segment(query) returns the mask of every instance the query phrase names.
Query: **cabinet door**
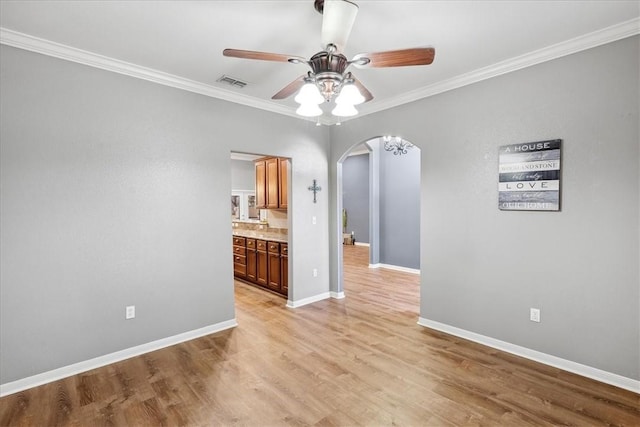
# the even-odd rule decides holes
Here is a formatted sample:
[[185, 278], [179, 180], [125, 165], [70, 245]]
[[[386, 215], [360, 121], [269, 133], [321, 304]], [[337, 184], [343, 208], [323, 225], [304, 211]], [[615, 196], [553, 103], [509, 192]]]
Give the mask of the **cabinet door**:
[[286, 296], [288, 296], [288, 256], [284, 255], [281, 255], [280, 261], [281, 279], [281, 292]]
[[234, 257], [234, 276], [242, 278], [246, 278], [246, 257], [243, 255], [238, 255], [234, 254], [233, 259]]
[[267, 207], [266, 196], [267, 192], [266, 171], [266, 160], [255, 161], [255, 172], [256, 186], [255, 190], [256, 202], [256, 209], [263, 209]]
[[254, 249], [247, 248], [246, 263], [246, 277], [248, 281], [257, 282], [257, 251]]
[[265, 161], [266, 173], [266, 207], [269, 209], [275, 209], [279, 208], [279, 198], [278, 184], [279, 180], [278, 165], [278, 158], [272, 158]]
[[278, 158], [279, 174], [279, 180], [278, 184], [279, 190], [279, 208], [288, 208], [288, 193], [287, 189], [288, 185], [288, 159], [282, 159]]
[[256, 278], [255, 282], [260, 285], [267, 286], [268, 282], [268, 263], [266, 241], [257, 240], [256, 263]]
[[288, 296], [288, 243], [280, 243], [280, 263], [281, 285], [281, 293], [286, 296]]
[[270, 253], [268, 254], [269, 264], [269, 278], [268, 287], [273, 290], [280, 292], [281, 288], [281, 274], [280, 255], [277, 253], [274, 254]]

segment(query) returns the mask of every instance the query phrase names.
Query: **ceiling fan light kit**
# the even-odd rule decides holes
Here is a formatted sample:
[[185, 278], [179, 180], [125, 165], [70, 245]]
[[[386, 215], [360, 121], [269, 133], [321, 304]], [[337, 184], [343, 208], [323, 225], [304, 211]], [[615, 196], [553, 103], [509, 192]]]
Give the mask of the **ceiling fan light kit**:
[[324, 111], [318, 106], [324, 102], [330, 102], [335, 99], [336, 107], [331, 111], [334, 116], [347, 117], [358, 115], [355, 106], [374, 98], [370, 91], [346, 69], [351, 65], [360, 68], [373, 68], [424, 65], [432, 64], [436, 50], [430, 47], [425, 47], [370, 53], [359, 53], [350, 61], [341, 53], [344, 49], [357, 15], [358, 7], [355, 3], [345, 0], [314, 0], [314, 6], [323, 16], [321, 39], [324, 50], [315, 54], [308, 60], [301, 57], [281, 54], [233, 49], [225, 49], [222, 54], [228, 57], [281, 62], [288, 62], [294, 64], [306, 64], [311, 70], [306, 76], [302, 76], [290, 83], [273, 96], [274, 100], [284, 99], [298, 92], [294, 99], [300, 105], [296, 113], [305, 117], [314, 117], [322, 115]]
[[338, 96], [334, 102], [339, 105], [342, 104], [358, 105], [365, 102], [364, 96], [360, 93], [356, 87], [352, 82], [347, 82], [349, 83], [344, 84]]
[[317, 105], [321, 104], [325, 100], [318, 89], [316, 85], [313, 81], [309, 80], [302, 87], [294, 99], [297, 103], [302, 104], [308, 104]]
[[296, 115], [297, 114], [304, 117], [316, 117], [322, 115], [323, 112], [321, 108], [316, 104], [301, 104], [296, 111]]
[[335, 108], [331, 111], [334, 116], [343, 117], [349, 117], [354, 116], [358, 114], [358, 112], [354, 105], [350, 104], [337, 104]]

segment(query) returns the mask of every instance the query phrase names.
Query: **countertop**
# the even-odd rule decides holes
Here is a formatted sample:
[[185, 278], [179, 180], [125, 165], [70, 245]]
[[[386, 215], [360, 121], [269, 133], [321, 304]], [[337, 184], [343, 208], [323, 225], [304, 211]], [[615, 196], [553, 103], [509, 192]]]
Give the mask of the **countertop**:
[[260, 230], [233, 230], [233, 236], [237, 236], [249, 238], [272, 241], [282, 243], [288, 243], [288, 236], [282, 233], [268, 232]]

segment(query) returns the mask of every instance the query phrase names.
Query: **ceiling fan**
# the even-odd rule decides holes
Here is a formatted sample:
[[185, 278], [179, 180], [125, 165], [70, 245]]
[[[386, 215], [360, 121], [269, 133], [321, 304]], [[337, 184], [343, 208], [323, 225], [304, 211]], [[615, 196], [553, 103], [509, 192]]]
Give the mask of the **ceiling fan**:
[[346, 69], [352, 65], [357, 68], [375, 68], [405, 66], [428, 65], [432, 63], [435, 55], [435, 49], [431, 47], [422, 47], [389, 51], [357, 54], [350, 60], [342, 53], [354, 23], [358, 9], [357, 4], [347, 0], [314, 0], [314, 7], [323, 17], [321, 39], [323, 50], [315, 54], [308, 60], [302, 57], [282, 54], [234, 49], [224, 49], [223, 56], [248, 59], [305, 64], [311, 68], [309, 72], [290, 83], [273, 96], [274, 100], [284, 99], [298, 92], [295, 99], [300, 105], [296, 113], [310, 117], [322, 115], [322, 111], [318, 106], [323, 102], [329, 102], [335, 97], [336, 108], [331, 113], [337, 116], [351, 116], [357, 114], [355, 105], [374, 99], [370, 91]]

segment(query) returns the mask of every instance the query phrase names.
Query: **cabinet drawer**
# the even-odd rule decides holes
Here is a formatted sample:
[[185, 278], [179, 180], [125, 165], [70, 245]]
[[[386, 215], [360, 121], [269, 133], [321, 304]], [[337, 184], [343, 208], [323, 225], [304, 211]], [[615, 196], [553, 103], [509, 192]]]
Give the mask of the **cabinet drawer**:
[[234, 245], [233, 250], [234, 255], [245, 255], [245, 247], [241, 246], [235, 246]]
[[280, 244], [276, 242], [268, 242], [268, 252], [271, 253], [279, 253], [280, 251]]
[[288, 244], [286, 243], [281, 243], [280, 246], [280, 251], [281, 255], [286, 256], [288, 255]]
[[267, 249], [267, 242], [263, 240], [257, 240], [256, 243], [257, 250], [262, 251], [266, 251]]
[[246, 257], [243, 255], [235, 255], [233, 256], [234, 264], [241, 265], [246, 265]]
[[255, 249], [256, 247], [256, 240], [254, 239], [246, 239], [246, 247], [248, 248]]
[[234, 263], [234, 274], [235, 276], [239, 276], [244, 278], [246, 275], [247, 270], [247, 266], [242, 264]]
[[246, 242], [245, 244], [246, 241], [244, 237], [233, 237], [233, 245], [240, 246], [245, 246]]

